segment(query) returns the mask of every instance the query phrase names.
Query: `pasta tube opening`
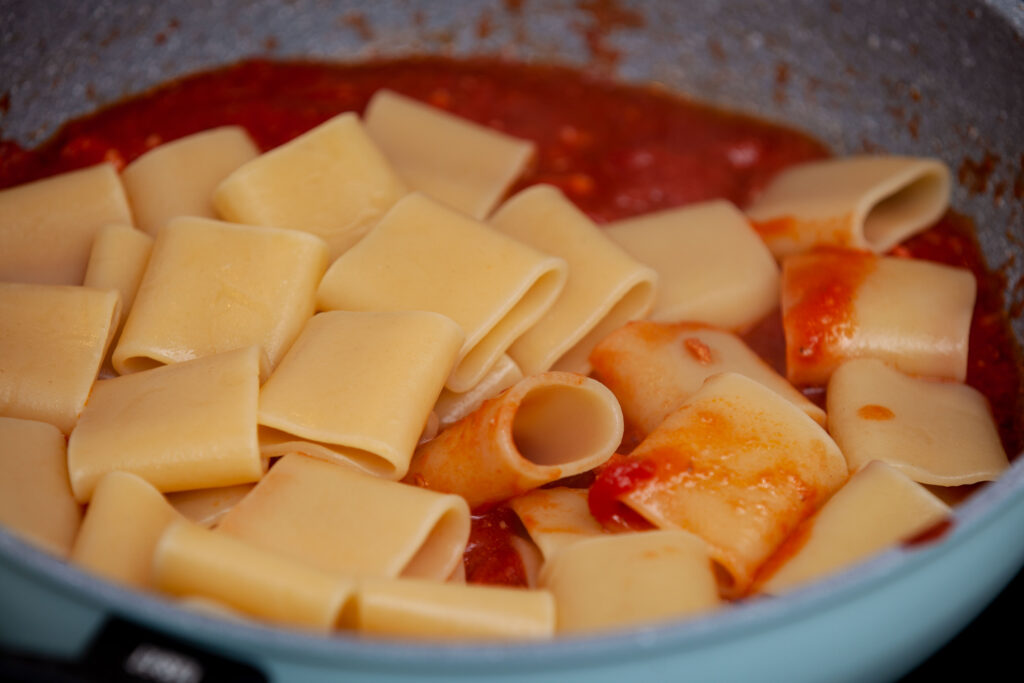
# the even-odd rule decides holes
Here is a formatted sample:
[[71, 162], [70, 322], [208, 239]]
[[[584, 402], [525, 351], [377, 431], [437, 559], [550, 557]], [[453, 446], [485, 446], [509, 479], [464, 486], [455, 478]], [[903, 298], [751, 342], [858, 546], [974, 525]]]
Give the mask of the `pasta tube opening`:
[[916, 225], [926, 225], [939, 218], [947, 207], [950, 181], [945, 167], [940, 164], [921, 166], [916, 175], [893, 187], [884, 189], [882, 196], [869, 205], [862, 224], [862, 234], [870, 249], [878, 253], [886, 251], [910, 235]]
[[520, 455], [534, 464], [542, 466], [561, 466], [586, 457], [619, 438], [613, 421], [607, 420], [607, 403], [603, 398], [580, 386], [560, 385], [537, 385], [523, 397], [513, 421], [512, 432], [513, 442]]

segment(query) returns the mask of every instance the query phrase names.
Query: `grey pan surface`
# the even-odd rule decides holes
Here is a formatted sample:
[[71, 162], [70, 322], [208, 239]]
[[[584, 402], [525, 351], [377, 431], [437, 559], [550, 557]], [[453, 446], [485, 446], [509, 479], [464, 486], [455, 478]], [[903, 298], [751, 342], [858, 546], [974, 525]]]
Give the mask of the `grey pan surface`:
[[[656, 82], [695, 98], [794, 125], [811, 133], [840, 153], [881, 150], [942, 157], [958, 175], [953, 204], [976, 220], [987, 260], [1015, 284], [1024, 276], [1024, 129], [1024, 8], [1013, 0], [988, 2], [844, 0], [653, 2], [472, 1], [458, 2], [331, 2], [317, 1], [73, 2], [0, 1], [0, 134], [28, 145], [40, 143], [64, 121], [183, 74], [252, 56], [350, 61], [421, 54], [496, 55], [515, 60], [564, 63], [627, 81]], [[712, 642], [718, 631], [783, 621], [830, 603], [832, 590], [865, 591], [888, 574], [909, 571], [920, 558], [896, 553], [800, 594], [783, 610], [761, 603], [704, 623], [632, 633], [626, 638], [564, 643], [530, 652], [538, 667], [570, 670], [583, 654], [598, 662], [666, 644]], [[204, 620], [72, 572], [0, 534], [0, 564], [43, 577], [40, 601], [50, 592], [93, 599], [182, 635], [211, 628]], [[394, 667], [446, 667], [454, 661], [477, 673], [522, 654], [484, 647], [466, 655], [444, 649], [430, 652], [378, 643], [312, 643], [293, 635], [253, 626], [239, 638], [269, 650], [297, 649], [313, 660], [331, 662], [338, 649], [372, 669], [374, 659], [390, 658]], [[1020, 498], [1024, 481], [1019, 462], [1007, 480], [963, 511], [958, 519], [965, 535]], [[991, 596], [1020, 563], [1020, 548], [1007, 547], [1007, 567], [981, 594]], [[919, 648], [906, 662], [863, 669], [887, 677], [906, 669], [928, 649]], [[60, 615], [69, 623], [94, 624], [97, 615], [86, 609]], [[1013, 321], [1018, 339], [1024, 338], [1024, 317]], [[1020, 288], [1010, 293], [1008, 307], [1024, 297]], [[965, 608], [960, 625], [974, 613]]]

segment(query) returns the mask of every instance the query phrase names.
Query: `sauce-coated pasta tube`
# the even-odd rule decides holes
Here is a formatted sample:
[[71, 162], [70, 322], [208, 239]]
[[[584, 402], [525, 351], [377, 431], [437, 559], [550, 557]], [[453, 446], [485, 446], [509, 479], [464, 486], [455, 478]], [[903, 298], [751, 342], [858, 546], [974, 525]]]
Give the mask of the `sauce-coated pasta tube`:
[[365, 131], [357, 115], [348, 111], [237, 168], [214, 191], [213, 202], [220, 216], [232, 222], [305, 231], [319, 236], [327, 243], [330, 259], [335, 259], [360, 239], [381, 216], [407, 192], [406, 186]]
[[256, 424], [259, 383], [266, 361], [256, 346], [96, 382], [88, 404], [68, 442], [68, 467], [75, 496], [84, 503], [89, 500], [98, 481], [107, 472], [122, 470], [137, 474], [163, 492], [240, 484], [259, 480], [264, 470], [258, 447]]
[[778, 305], [779, 268], [769, 250], [741, 212], [728, 200], [714, 200], [625, 219], [604, 226], [605, 233], [636, 259], [654, 268], [658, 275], [657, 294], [649, 318], [661, 322], [700, 322], [731, 330], [741, 330], [758, 322]]
[[117, 291], [55, 285], [0, 283], [0, 415], [49, 422], [67, 434], [71, 431], [84, 407], [116, 328], [120, 307], [120, 300]]
[[721, 602], [707, 545], [701, 538], [683, 530], [659, 530], [650, 532], [617, 534], [582, 540], [563, 549], [544, 565], [539, 584], [554, 593], [557, 612], [557, 630], [561, 633], [605, 630], [693, 615], [715, 609]]
[[628, 425], [644, 434], [650, 433], [700, 387], [708, 377], [723, 372], [736, 372], [757, 381], [791, 402], [820, 424], [825, 424], [825, 412], [798, 391], [759, 357], [735, 334], [692, 323], [665, 324], [646, 321], [636, 321], [612, 333], [595, 348], [591, 356], [595, 377], [614, 392], [619, 401]]
[[469, 508], [460, 497], [442, 494], [360, 473], [348, 467], [293, 453], [281, 458], [255, 488], [223, 517], [216, 530], [244, 539], [260, 547], [288, 556], [327, 571], [386, 577], [404, 576], [445, 580], [461, 560], [470, 531]]
[[541, 319], [514, 342], [507, 352], [526, 375], [534, 374], [552, 369], [586, 374], [591, 369], [587, 357], [598, 342], [630, 320], [639, 319], [646, 315], [654, 300], [657, 275], [653, 270], [639, 263], [612, 241], [555, 187], [540, 185], [522, 191], [504, 203], [489, 221], [498, 230], [539, 250], [565, 259], [569, 268], [568, 280], [557, 300]]
[[214, 190], [230, 173], [259, 155], [259, 150], [243, 127], [237, 126], [222, 126], [186, 136], [158, 146], [144, 153], [125, 167], [121, 175], [139, 229], [155, 236], [171, 219], [181, 216], [218, 218], [212, 200]]
[[153, 561], [154, 582], [159, 589], [177, 596], [198, 596], [213, 599], [241, 612], [278, 623], [326, 632], [336, 628], [353, 593], [354, 584], [351, 579], [315, 569], [304, 564], [254, 546], [239, 539], [217, 533], [185, 521], [179, 521], [170, 526], [157, 544]]
[[366, 311], [424, 310], [444, 314], [464, 328], [465, 340], [458, 361], [446, 384], [452, 391], [467, 391], [481, 380], [513, 342], [551, 307], [565, 284], [567, 267], [563, 260], [542, 253], [416, 192], [399, 201], [363, 240], [332, 264], [319, 285], [317, 299], [320, 309]]
[[433, 582], [405, 579], [367, 579], [359, 582], [351, 625], [363, 632], [431, 640], [528, 639], [548, 638], [554, 634], [555, 616], [554, 599], [549, 591]]
[[0, 190], [0, 263], [0, 281], [74, 285], [82, 284], [94, 236], [99, 228], [110, 223], [132, 224], [132, 216], [120, 178], [111, 164], [103, 164], [54, 176], [12, 188]]
[[758, 578], [760, 592], [781, 594], [869, 557], [940, 522], [951, 514], [951, 509], [925, 488], [890, 466], [876, 459], [854, 474], [850, 479], [817, 513], [801, 524], [766, 564]]
[[268, 457], [296, 450], [351, 465], [384, 478], [399, 479], [404, 475], [427, 419], [462, 345], [463, 331], [446, 316], [422, 311], [366, 312], [330, 311], [313, 317], [260, 392], [261, 450]]
[[71, 491], [67, 470], [65, 440], [60, 431], [52, 425], [32, 420], [0, 417], [0, 524], [30, 543], [62, 557], [69, 553], [82, 520], [82, 512]]
[[97, 484], [70, 555], [70, 560], [77, 565], [111, 580], [135, 587], [146, 588], [152, 585], [152, 558], [157, 542], [170, 524], [181, 517], [160, 493], [145, 480], [129, 472], [113, 471], [103, 476]]
[[410, 187], [478, 219], [486, 217], [511, 185], [521, 174], [534, 152], [534, 143], [501, 133], [388, 90], [377, 90], [366, 107], [365, 118], [366, 131]]
[[801, 521], [812, 513], [846, 481], [848, 468], [839, 449], [822, 427], [786, 400], [755, 381], [734, 373], [723, 373], [712, 377], [654, 431], [620, 465], [630, 470], [635, 487], [624, 491], [611, 489], [611, 501], [596, 500], [602, 483], [615, 480], [616, 464], [601, 472], [590, 493], [591, 510], [599, 510], [618, 500], [659, 528], [688, 530], [708, 541], [711, 557], [723, 567], [728, 577], [722, 591], [730, 597], [745, 593], [757, 569]]
[[182, 217], [173, 220], [159, 232], [150, 261], [113, 356], [114, 367], [123, 374], [257, 344], [265, 351], [273, 367], [278, 362], [314, 311], [315, 289], [328, 264], [325, 243], [307, 233], [271, 228], [243, 226], [203, 218]]
[[883, 460], [914, 480], [925, 484], [955, 486], [996, 479], [1010, 466], [987, 401], [980, 392], [964, 384], [910, 377], [875, 359], [859, 359], [846, 362], [833, 373], [827, 391], [829, 431], [842, 450], [852, 472], [875, 460]]
[[884, 156], [855, 156], [801, 164], [784, 170], [775, 177], [746, 211], [775, 256], [783, 256], [821, 245], [829, 245], [884, 252], [936, 221], [947, 208], [950, 192], [950, 174], [946, 166], [937, 159]]
[[590, 470], [606, 461], [621, 441], [623, 429], [622, 414], [614, 395], [597, 381], [573, 373], [550, 372], [527, 377], [498, 396], [483, 403], [477, 410], [417, 449], [405, 481], [439, 491], [459, 494], [473, 506], [506, 499], [558, 479]]
[[824, 249], [787, 258], [783, 265], [781, 304], [786, 345], [787, 377], [796, 385], [824, 385], [835, 368], [846, 359], [862, 357], [879, 358], [907, 373], [963, 381], [966, 375], [969, 333], [976, 292], [976, 282], [971, 271], [920, 260], [875, 256], [866, 252], [837, 249]]

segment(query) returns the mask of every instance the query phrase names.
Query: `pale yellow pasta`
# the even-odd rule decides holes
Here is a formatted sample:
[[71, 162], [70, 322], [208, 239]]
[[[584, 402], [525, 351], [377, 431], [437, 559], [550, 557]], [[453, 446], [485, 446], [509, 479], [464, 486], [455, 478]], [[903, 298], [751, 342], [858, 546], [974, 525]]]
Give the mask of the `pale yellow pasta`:
[[381, 89], [373, 96], [367, 106], [365, 116], [366, 131], [410, 187], [478, 219], [486, 217], [515, 180], [520, 176], [534, 152], [535, 144], [485, 127], [388, 90]]
[[741, 212], [728, 200], [712, 200], [622, 220], [603, 226], [607, 235], [640, 262], [654, 268], [658, 275], [658, 285], [653, 308], [648, 317], [659, 322], [699, 322], [730, 330], [742, 330], [758, 322], [778, 306], [779, 268], [769, 250]]
[[203, 218], [182, 217], [172, 220], [158, 235], [149, 264], [113, 356], [113, 367], [123, 374], [257, 344], [265, 351], [272, 365], [276, 365], [314, 311], [315, 289], [328, 263], [324, 242], [302, 232], [232, 224]]
[[230, 486], [209, 488], [167, 493], [166, 498], [170, 505], [187, 519], [201, 526], [212, 527], [236, 504], [252, 490], [254, 484], [248, 483]]
[[462, 558], [470, 529], [469, 509], [465, 501], [456, 496], [442, 494], [362, 474], [350, 468], [298, 454], [289, 454], [278, 460], [252, 492], [230, 510], [217, 525], [218, 532], [241, 538], [255, 545], [327, 571], [356, 575], [421, 577], [441, 581], [448, 577]]
[[566, 263], [561, 259], [544, 254], [415, 192], [397, 203], [367, 237], [332, 264], [321, 282], [317, 295], [320, 309], [364, 310], [427, 310], [447, 315], [463, 328], [466, 337], [456, 366], [445, 385], [456, 392], [467, 391], [481, 380], [513, 342], [551, 307], [566, 282]]
[[359, 582], [350, 624], [362, 632], [429, 640], [525, 640], [549, 638], [554, 633], [555, 607], [551, 592], [540, 590], [433, 582], [405, 579], [367, 579]]
[[82, 518], [82, 510], [73, 497], [68, 479], [64, 437], [56, 427], [39, 421], [0, 417], [0, 525], [33, 545], [62, 557], [69, 553]]
[[936, 221], [947, 208], [950, 194], [950, 176], [948, 168], [938, 159], [863, 155], [805, 163], [788, 168], [777, 174], [746, 211], [774, 254], [783, 256], [819, 245], [845, 246], [882, 253]]
[[99, 165], [54, 176], [0, 191], [0, 268], [0, 281], [51, 284], [78, 285], [82, 284], [94, 236], [99, 228], [110, 223], [132, 224], [132, 216], [120, 178], [112, 165], [104, 163]]
[[[786, 342], [788, 379], [796, 385], [824, 385], [833, 370], [845, 360], [853, 358], [876, 358], [888, 362], [905, 373], [964, 381], [966, 376], [970, 328], [977, 287], [971, 271], [917, 259], [882, 257], [846, 250], [826, 250], [787, 257], [783, 265], [781, 305]], [[831, 292], [829, 298], [822, 298], [824, 292]]]
[[855, 474], [815, 515], [806, 521], [780, 549], [778, 561], [770, 559], [760, 591], [771, 594], [781, 594], [861, 561], [944, 520], [951, 515], [951, 509], [934, 495], [895, 468], [877, 460], [869, 463]]
[[908, 376], [878, 360], [860, 359], [845, 362], [832, 374], [827, 393], [829, 430], [845, 455], [851, 470], [857, 470], [873, 460], [882, 460], [916, 481], [926, 484], [956, 486], [996, 479], [1010, 466], [986, 399], [979, 391], [967, 385]]
[[390, 479], [403, 477], [428, 417], [462, 345], [463, 334], [459, 326], [443, 315], [423, 311], [369, 312], [330, 311], [314, 316], [261, 390], [259, 420], [262, 427], [277, 430], [278, 434], [261, 434], [264, 455], [282, 455], [281, 447], [304, 449], [294, 444], [303, 439], [317, 443], [317, 455], [349, 463], [358, 468]]
[[509, 356], [503, 354], [482, 379], [466, 392], [454, 392], [447, 388], [443, 389], [436, 402], [433, 410], [438, 415], [439, 427], [444, 428], [458, 421], [478, 408], [484, 400], [491, 398], [514, 384], [523, 378], [523, 372]]
[[[116, 330], [112, 338], [115, 344], [121, 333], [124, 321], [132, 307], [152, 250], [153, 240], [149, 235], [128, 225], [111, 224], [98, 229], [91, 251], [84, 279], [84, 286], [99, 289], [114, 289], [120, 294], [121, 304]], [[110, 356], [113, 349], [112, 345], [108, 350], [103, 372], [112, 374]]]
[[0, 283], [0, 415], [49, 422], [65, 433], [71, 432], [85, 404], [91, 387], [97, 376], [116, 327], [120, 304], [117, 291], [55, 285]]
[[326, 241], [331, 259], [336, 258], [361, 238], [408, 189], [367, 134], [355, 113], [343, 113], [290, 141], [243, 165], [228, 176], [214, 191], [214, 204], [221, 218], [239, 223], [291, 229], [313, 233]]
[[230, 173], [258, 156], [259, 150], [243, 127], [237, 126], [224, 126], [207, 130], [168, 142], [146, 152], [126, 166], [122, 173], [122, 179], [139, 228], [151, 235], [156, 235], [168, 221], [179, 216], [217, 217], [212, 201], [213, 191]]
[[595, 377], [611, 389], [619, 400], [628, 423], [642, 435], [650, 433], [698, 389], [708, 377], [723, 372], [739, 373], [762, 384], [792, 403], [818, 423], [825, 425], [825, 412], [799, 392], [732, 333], [690, 323], [665, 324], [638, 320], [611, 334], [596, 347], [591, 356]]
[[156, 548], [153, 560], [154, 582], [160, 590], [179, 596], [196, 596], [215, 600], [235, 610], [277, 623], [324, 632], [328, 632], [336, 627], [353, 594], [354, 583], [351, 579], [317, 569], [256, 547], [236, 538], [214, 532], [186, 521], [173, 524], [163, 535]]
[[702, 613], [716, 608], [721, 602], [707, 545], [702, 539], [686, 531], [676, 530], [659, 530], [650, 532], [617, 534], [583, 540], [564, 548], [546, 564], [541, 574], [540, 585], [554, 593], [557, 614], [557, 631], [561, 633], [589, 632], [645, 624]]
[[430, 489], [461, 495], [472, 507], [501, 501], [559, 479], [588, 471], [607, 461], [621, 441], [623, 430], [622, 414], [614, 395], [597, 381], [573, 373], [551, 372], [527, 377], [496, 397], [485, 401], [478, 409], [418, 448], [405, 480]]
[[143, 479], [129, 472], [113, 471], [103, 476], [98, 482], [71, 552], [70, 559], [76, 565], [113, 581], [139, 588], [152, 587], [152, 558], [157, 542], [170, 524], [181, 517], [158, 490]]
[[264, 474], [258, 446], [256, 424], [259, 383], [266, 359], [257, 347], [250, 347], [97, 382], [68, 444], [68, 465], [73, 489], [78, 500], [88, 502], [99, 479], [108, 472], [120, 470], [135, 473], [163, 492], [232, 485], [256, 481]]
[[99, 289], [112, 289], [118, 291], [121, 297], [121, 320], [131, 309], [140, 283], [147, 266], [153, 243], [152, 237], [128, 225], [118, 224], [111, 224], [102, 227], [97, 232], [92, 247], [84, 278], [84, 286]]
[[541, 251], [563, 258], [569, 266], [569, 276], [560, 296], [539, 321], [515, 340], [507, 352], [526, 375], [552, 370], [589, 373], [588, 357], [595, 344], [629, 320], [644, 318], [654, 301], [657, 273], [636, 261], [612, 241], [556, 188], [540, 184], [522, 191], [503, 204], [489, 221], [496, 229]]
[[711, 557], [723, 567], [728, 577], [722, 588], [726, 596], [742, 595], [751, 583], [756, 571], [801, 521], [812, 513], [847, 480], [847, 466], [839, 449], [822, 427], [787, 400], [755, 381], [735, 373], [725, 372], [712, 377], [633, 451], [629, 459], [646, 460], [655, 473], [619, 499], [659, 528], [688, 530], [708, 541]]
[[551, 560], [557, 552], [566, 546], [605, 533], [602, 525], [591, 515], [588, 505], [588, 489], [556, 487], [534, 490], [510, 500], [509, 505], [518, 516], [524, 527], [546, 560]]

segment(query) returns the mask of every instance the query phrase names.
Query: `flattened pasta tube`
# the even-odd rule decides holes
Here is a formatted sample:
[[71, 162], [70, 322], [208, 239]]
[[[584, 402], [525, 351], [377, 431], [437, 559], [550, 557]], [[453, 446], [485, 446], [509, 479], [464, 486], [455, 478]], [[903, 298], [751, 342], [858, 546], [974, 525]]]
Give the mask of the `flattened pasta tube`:
[[67, 434], [71, 431], [84, 407], [116, 328], [120, 307], [119, 295], [116, 291], [67, 286], [0, 283], [0, 416], [16, 417], [52, 423]]
[[461, 560], [470, 530], [469, 508], [460, 497], [441, 494], [363, 474], [350, 468], [297, 454], [289, 454], [280, 459], [249, 495], [231, 509], [220, 521], [218, 532], [242, 538], [258, 546], [285, 555], [327, 571], [386, 577], [404, 576], [445, 580]]
[[776, 176], [746, 212], [775, 256], [783, 256], [821, 245], [843, 246], [883, 253], [935, 221], [946, 211], [950, 193], [950, 174], [946, 166], [936, 159], [884, 156], [855, 156], [808, 163], [788, 168]]
[[81, 567], [112, 580], [140, 588], [152, 587], [152, 556], [158, 540], [170, 524], [181, 517], [154, 487], [136, 475], [121, 471], [115, 471], [104, 475], [97, 485], [71, 553], [71, 561]]
[[489, 221], [496, 229], [539, 250], [565, 259], [569, 267], [569, 277], [559, 297], [543, 317], [512, 344], [508, 352], [527, 376], [552, 369], [583, 373], [590, 372], [588, 357], [595, 344], [628, 321], [644, 317], [653, 305], [657, 274], [628, 255], [554, 187], [541, 185], [524, 190], [505, 202]]
[[[625, 461], [604, 469], [591, 489], [590, 505], [600, 518], [620, 501], [659, 528], [689, 530], [709, 543], [711, 557], [723, 567], [729, 580], [722, 588], [727, 596], [743, 595], [758, 568], [798, 524], [830, 497], [847, 479], [847, 466], [839, 449], [822, 427], [779, 395], [745, 376], [727, 372], [709, 378], [703, 386], [641, 443]], [[618, 466], [632, 469], [635, 487], [627, 491], [601, 485], [617, 476]], [[600, 492], [611, 493], [611, 500], [599, 499]]]
[[787, 376], [796, 385], [824, 385], [837, 365], [850, 358], [869, 357], [884, 360], [905, 373], [964, 381], [966, 374], [970, 326], [977, 286], [971, 271], [920, 260], [875, 256], [870, 253], [838, 249], [825, 249], [787, 258], [784, 262], [781, 299], [786, 347]]
[[104, 163], [86, 169], [70, 172], [0, 191], [0, 281], [52, 284], [81, 285], [93, 240], [98, 228], [111, 223], [132, 224], [132, 217], [120, 178], [111, 164]]
[[153, 236], [171, 219], [181, 216], [217, 218], [211, 199], [215, 188], [234, 170], [257, 157], [260, 152], [243, 127], [237, 126], [224, 126], [193, 134], [158, 146], [145, 153], [124, 168], [122, 178], [139, 228]]
[[910, 377], [875, 359], [859, 359], [846, 362], [833, 373], [827, 393], [830, 432], [842, 450], [852, 470], [858, 470], [872, 460], [885, 461], [914, 480], [925, 484], [955, 486], [996, 479], [1010, 466], [986, 399], [980, 392], [964, 384]]
[[305, 231], [319, 236], [327, 243], [330, 258], [334, 259], [359, 240], [384, 213], [407, 192], [405, 185], [367, 134], [356, 114], [349, 112], [337, 116], [285, 144], [265, 153], [235, 170], [215, 189], [213, 202], [221, 217], [232, 222]]
[[700, 322], [731, 330], [744, 329], [761, 320], [778, 305], [779, 268], [771, 253], [742, 213], [728, 200], [715, 200], [657, 212], [615, 222], [604, 226], [604, 233], [639, 261], [654, 268], [658, 275], [657, 295], [649, 318], [661, 322]]
[[597, 381], [573, 373], [550, 372], [525, 378], [498, 396], [485, 402], [475, 411], [418, 448], [405, 480], [438, 491], [460, 494], [472, 506], [504, 500], [555, 480], [587, 471], [605, 462], [621, 441], [623, 426], [622, 414], [614, 395]]
[[534, 153], [534, 144], [477, 124], [388, 90], [379, 90], [370, 100], [365, 113], [365, 129], [395, 168], [412, 188], [478, 219], [486, 217], [523, 170]]
[[261, 449], [266, 456], [280, 455], [290, 449], [345, 463], [384, 478], [400, 479], [405, 473], [420, 435], [463, 341], [462, 331], [454, 322], [442, 315], [422, 311], [370, 312], [330, 311], [313, 316], [298, 339], [260, 392]]
[[69, 553], [82, 519], [82, 511], [72, 494], [68, 478], [65, 439], [59, 430], [51, 424], [30, 420], [0, 417], [0, 524], [18, 536], [37, 546], [62, 557]]
[[761, 383], [792, 403], [820, 424], [825, 424], [825, 412], [798, 391], [751, 350], [735, 334], [692, 323], [665, 324], [646, 321], [635, 321], [612, 333], [595, 348], [591, 356], [595, 377], [611, 389], [619, 400], [628, 424], [642, 434], [650, 433], [698, 389], [708, 377], [726, 371], [739, 373]]
[[467, 391], [481, 380], [513, 342], [551, 307], [565, 284], [567, 267], [563, 260], [542, 253], [416, 192], [399, 201], [364, 239], [331, 265], [319, 286], [317, 298], [320, 309], [366, 311], [424, 310], [444, 314], [462, 327], [466, 336], [456, 365], [445, 385], [454, 391]]
[[122, 470], [137, 474], [163, 492], [230, 485], [256, 481], [264, 474], [258, 446], [256, 423], [259, 384], [265, 360], [257, 346], [96, 382], [87, 406], [68, 442], [68, 465], [73, 489], [78, 500], [88, 502], [99, 479], [108, 472]]
[[557, 628], [560, 633], [592, 631], [650, 623], [659, 620], [684, 617], [711, 610], [720, 604], [718, 589], [707, 545], [701, 538], [682, 530], [660, 530], [640, 533], [624, 533], [582, 540], [565, 548], [545, 564], [539, 584], [554, 593], [557, 611]]
[[313, 236], [296, 231], [238, 225], [201, 218], [185, 217], [172, 220], [158, 235], [149, 264], [113, 356], [114, 367], [123, 374], [257, 344], [264, 349], [273, 367], [280, 360], [313, 312], [316, 287], [328, 264], [325, 244]]
[[871, 556], [940, 522], [951, 514], [951, 509], [925, 488], [883, 462], [875, 460], [871, 462], [858, 472], [813, 516], [804, 522], [766, 564], [759, 577], [760, 591], [772, 594], [785, 593], [809, 581], [820, 578]]
[[353, 593], [354, 584], [351, 579], [315, 569], [304, 564], [253, 546], [239, 539], [214, 532], [185, 521], [178, 521], [168, 528], [157, 545], [153, 559], [154, 581], [158, 589], [177, 596], [198, 596], [215, 600], [238, 611], [278, 623], [328, 632], [336, 627]]
[[464, 585], [404, 579], [367, 579], [359, 582], [351, 625], [363, 632], [385, 635], [404, 636], [430, 640], [525, 639], [549, 638], [554, 634], [555, 610], [553, 597], [549, 591], [474, 585]]
[[586, 489], [558, 487], [537, 489], [511, 499], [509, 504], [546, 560], [551, 560], [559, 550], [568, 545], [603, 534], [605, 530], [589, 511]]

